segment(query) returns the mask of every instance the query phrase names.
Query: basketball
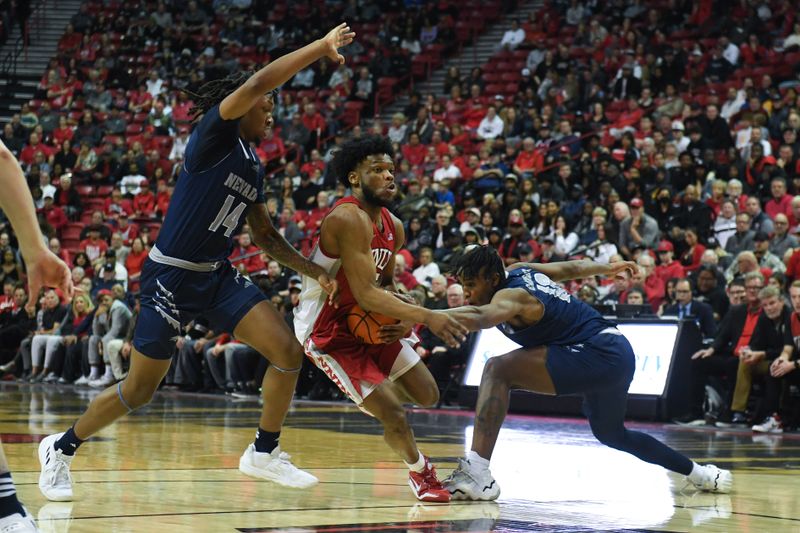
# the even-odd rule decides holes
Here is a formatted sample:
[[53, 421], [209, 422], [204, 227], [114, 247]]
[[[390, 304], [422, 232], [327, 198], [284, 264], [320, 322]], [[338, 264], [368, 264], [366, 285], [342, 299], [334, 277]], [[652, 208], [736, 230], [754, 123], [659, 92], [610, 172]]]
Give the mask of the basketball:
[[399, 322], [399, 320], [373, 312], [364, 311], [361, 307], [356, 304], [349, 311], [347, 317], [348, 330], [359, 340], [367, 344], [381, 344], [379, 337], [379, 330], [382, 325], [395, 324]]

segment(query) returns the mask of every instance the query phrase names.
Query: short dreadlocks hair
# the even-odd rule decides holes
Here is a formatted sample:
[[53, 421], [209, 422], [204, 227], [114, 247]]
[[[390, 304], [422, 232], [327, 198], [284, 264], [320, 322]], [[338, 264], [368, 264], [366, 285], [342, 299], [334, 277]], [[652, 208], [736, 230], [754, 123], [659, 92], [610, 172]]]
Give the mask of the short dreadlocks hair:
[[482, 277], [488, 279], [497, 272], [501, 280], [505, 280], [505, 270], [503, 261], [497, 252], [493, 247], [486, 245], [470, 245], [467, 249], [455, 262], [453, 269], [453, 273], [460, 278], [478, 278]]
[[350, 186], [348, 175], [363, 161], [368, 157], [372, 155], [376, 155], [387, 154], [394, 159], [394, 151], [390, 140], [381, 136], [373, 135], [353, 139], [345, 143], [335, 154], [331, 164], [331, 170], [341, 183], [348, 187]]
[[[185, 90], [186, 94], [191, 98], [194, 104], [190, 111], [190, 115], [194, 123], [213, 107], [219, 104], [225, 98], [245, 83], [254, 73], [253, 71], [238, 71], [224, 78], [211, 81], [204, 84], [195, 92], [189, 90]], [[278, 89], [276, 88], [269, 92], [274, 102], [277, 102]]]

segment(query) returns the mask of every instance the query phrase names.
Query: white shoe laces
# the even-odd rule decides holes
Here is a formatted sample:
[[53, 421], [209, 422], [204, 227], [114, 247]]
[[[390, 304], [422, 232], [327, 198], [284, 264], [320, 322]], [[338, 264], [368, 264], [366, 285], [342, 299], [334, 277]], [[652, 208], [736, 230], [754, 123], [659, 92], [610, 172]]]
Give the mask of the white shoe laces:
[[476, 483], [477, 481], [474, 476], [470, 473], [469, 468], [470, 463], [466, 459], [458, 458], [458, 466], [442, 483], [456, 483], [459, 477], [466, 477], [468, 482], [469, 481]]
[[72, 482], [69, 466], [62, 456], [62, 452], [54, 450], [53, 457], [54, 462], [52, 467], [50, 470], [50, 484], [56, 488], [71, 488]]

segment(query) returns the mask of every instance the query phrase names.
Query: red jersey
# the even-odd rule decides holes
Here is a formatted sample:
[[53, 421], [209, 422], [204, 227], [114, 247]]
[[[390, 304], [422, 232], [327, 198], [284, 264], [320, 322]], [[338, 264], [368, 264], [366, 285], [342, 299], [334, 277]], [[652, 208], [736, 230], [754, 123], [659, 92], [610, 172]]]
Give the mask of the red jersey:
[[[315, 280], [304, 278], [299, 307], [295, 309], [295, 334], [302, 344], [309, 336], [319, 348], [332, 351], [339, 340], [351, 345], [354, 339], [347, 326], [346, 319], [350, 309], [357, 303], [351, 290], [346, 276], [341, 266], [340, 258], [324, 250], [319, 241], [312, 251], [311, 260], [329, 272], [331, 276], [335, 275], [339, 288], [338, 309], [328, 303], [326, 294]], [[381, 214], [382, 229], [373, 223], [373, 238], [371, 244], [372, 255], [375, 262], [375, 280], [380, 281], [394, 253], [396, 246], [394, 221], [388, 209], [382, 207]], [[343, 204], [354, 204], [360, 207], [359, 201], [351, 195], [336, 202], [330, 212]]]

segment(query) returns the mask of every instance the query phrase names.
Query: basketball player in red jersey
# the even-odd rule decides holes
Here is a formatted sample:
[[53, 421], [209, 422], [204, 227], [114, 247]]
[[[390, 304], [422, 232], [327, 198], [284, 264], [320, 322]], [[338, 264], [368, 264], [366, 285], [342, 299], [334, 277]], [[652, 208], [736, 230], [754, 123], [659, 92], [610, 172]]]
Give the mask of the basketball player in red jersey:
[[[437, 478], [434, 467], [418, 449], [403, 407], [404, 400], [423, 406], [433, 406], [438, 400], [438, 389], [434, 379], [413, 348], [414, 340], [406, 337], [414, 323], [423, 323], [450, 345], [457, 346], [465, 337], [465, 327], [445, 314], [409, 304], [392, 294], [396, 289], [392, 280], [396, 252], [402, 248], [405, 238], [402, 223], [387, 208], [395, 197], [393, 150], [389, 140], [376, 136], [369, 136], [349, 141], [335, 156], [331, 169], [353, 194], [337, 202], [322, 223], [320, 237], [310, 259], [336, 277], [340, 290], [338, 307], [331, 305], [316, 280], [305, 278], [298, 308], [295, 312], [295, 332], [307, 355], [359, 408], [378, 419], [384, 427], [384, 440], [409, 466], [409, 484], [418, 500], [434, 502], [449, 502], [450, 495]], [[347, 313], [356, 303], [365, 310], [397, 318], [401, 323], [381, 327], [380, 344], [365, 344], [356, 339], [347, 327]]]

